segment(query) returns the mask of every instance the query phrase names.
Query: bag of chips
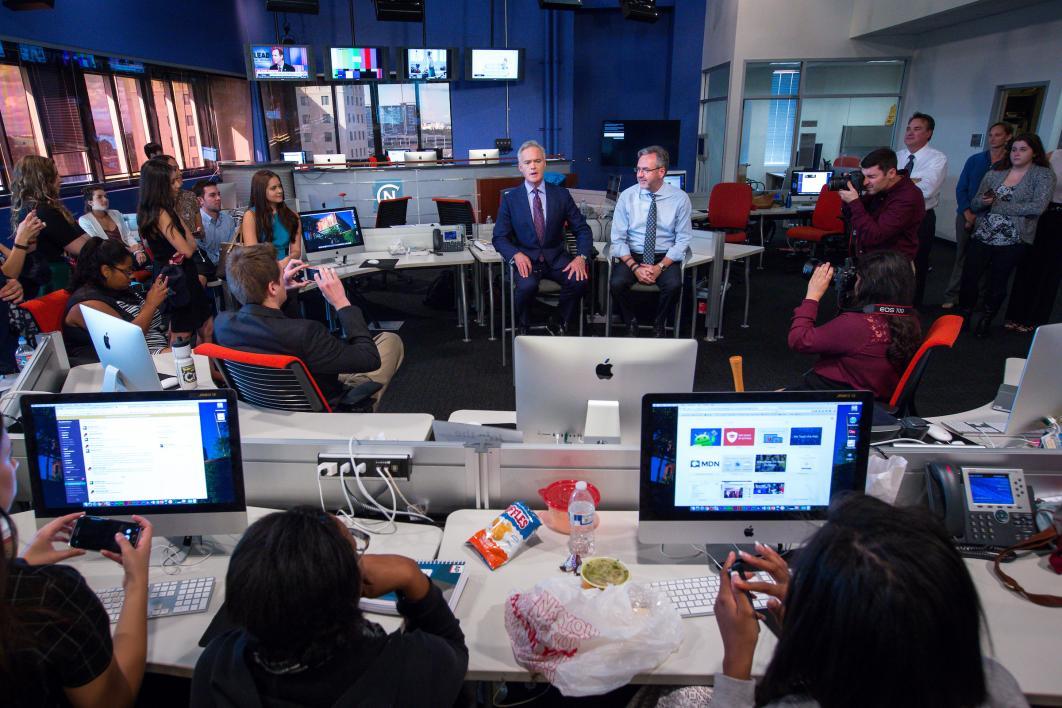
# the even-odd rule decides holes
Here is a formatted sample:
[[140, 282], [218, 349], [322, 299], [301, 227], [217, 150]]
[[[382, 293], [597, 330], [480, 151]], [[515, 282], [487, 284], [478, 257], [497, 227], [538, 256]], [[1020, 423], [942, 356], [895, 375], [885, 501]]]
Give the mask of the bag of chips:
[[539, 517], [524, 502], [516, 501], [490, 523], [487, 528], [477, 531], [468, 541], [480, 554], [491, 569], [496, 569], [511, 559], [536, 531], [541, 524]]

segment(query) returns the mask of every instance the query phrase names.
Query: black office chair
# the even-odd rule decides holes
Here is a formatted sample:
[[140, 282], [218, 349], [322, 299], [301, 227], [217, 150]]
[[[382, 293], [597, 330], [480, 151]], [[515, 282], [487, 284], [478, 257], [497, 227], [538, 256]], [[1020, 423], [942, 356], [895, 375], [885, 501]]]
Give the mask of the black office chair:
[[439, 223], [445, 225], [465, 224], [467, 237], [473, 235], [473, 228], [476, 218], [471, 202], [464, 199], [433, 197], [432, 201], [436, 203], [438, 213]]
[[406, 225], [408, 204], [412, 198], [411, 196], [398, 197], [400, 198], [380, 200], [376, 217], [375, 228], [385, 228]]

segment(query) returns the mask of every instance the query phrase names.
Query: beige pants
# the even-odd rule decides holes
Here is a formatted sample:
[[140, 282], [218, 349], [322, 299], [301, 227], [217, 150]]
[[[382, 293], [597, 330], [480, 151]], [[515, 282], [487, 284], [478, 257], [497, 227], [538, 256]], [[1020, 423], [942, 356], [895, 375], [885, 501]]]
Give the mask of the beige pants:
[[381, 332], [374, 337], [382, 365], [374, 371], [362, 373], [339, 374], [339, 379], [344, 385], [351, 386], [370, 380], [383, 385], [374, 398], [373, 411], [377, 409], [394, 375], [404, 359], [404, 346], [399, 336], [391, 332]]

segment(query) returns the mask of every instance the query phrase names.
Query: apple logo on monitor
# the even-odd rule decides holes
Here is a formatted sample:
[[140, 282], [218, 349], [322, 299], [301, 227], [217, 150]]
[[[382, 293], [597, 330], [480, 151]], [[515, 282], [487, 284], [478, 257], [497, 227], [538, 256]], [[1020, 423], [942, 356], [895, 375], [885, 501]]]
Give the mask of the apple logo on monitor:
[[606, 360], [595, 367], [595, 372], [598, 378], [602, 380], [608, 380], [613, 377], [612, 368], [613, 364], [609, 363], [608, 357]]
[[744, 534], [746, 537], [750, 537], [750, 538], [754, 536], [754, 528], [751, 526], [749, 526], [744, 529]]
[[110, 341], [109, 337], [109, 333], [105, 333], [103, 339], [104, 344], [106, 349], [111, 349]]

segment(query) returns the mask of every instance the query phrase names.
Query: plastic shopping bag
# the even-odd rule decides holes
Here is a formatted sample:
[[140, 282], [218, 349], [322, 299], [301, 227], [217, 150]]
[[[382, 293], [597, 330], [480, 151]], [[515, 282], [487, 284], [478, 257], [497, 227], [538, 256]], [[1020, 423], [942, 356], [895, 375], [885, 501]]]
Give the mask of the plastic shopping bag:
[[865, 491], [867, 495], [875, 497], [889, 504], [894, 504], [904, 476], [907, 465], [907, 460], [901, 456], [893, 455], [886, 459], [876, 455], [871, 455], [868, 465]]
[[[516, 661], [534, 674], [541, 674], [565, 696], [599, 695], [628, 684], [635, 675], [649, 671], [658, 666], [681, 645], [685, 633], [680, 617], [666, 597], [649, 587], [630, 583], [601, 590], [583, 590], [580, 577], [566, 576], [546, 579], [529, 591], [510, 594], [505, 605], [507, 629]], [[632, 608], [632, 595], [638, 608]]]

